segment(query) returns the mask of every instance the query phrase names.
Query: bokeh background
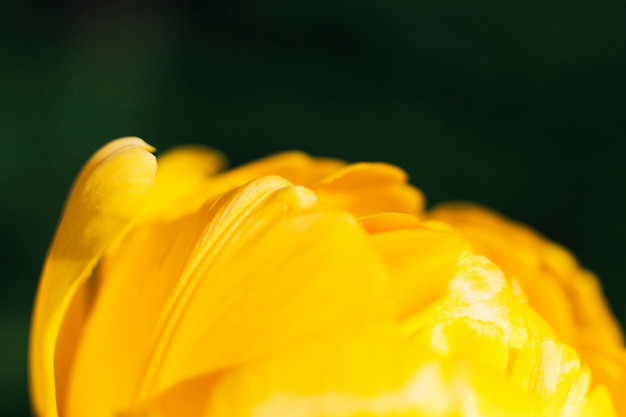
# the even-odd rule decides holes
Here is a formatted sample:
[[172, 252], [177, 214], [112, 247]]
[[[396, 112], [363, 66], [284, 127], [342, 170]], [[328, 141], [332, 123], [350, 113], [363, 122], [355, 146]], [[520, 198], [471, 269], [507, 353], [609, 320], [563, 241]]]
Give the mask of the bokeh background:
[[26, 369], [28, 322], [42, 260], [73, 177], [89, 155], [109, 139], [137, 134], [159, 149], [190, 142], [210, 145], [225, 152], [233, 165], [280, 150], [301, 149], [315, 155], [332, 156], [349, 160], [388, 161], [404, 167], [432, 204], [447, 200], [472, 200], [494, 208], [537, 229], [573, 250], [583, 265], [599, 274], [615, 312], [626, 323], [626, 174], [624, 137], [626, 84], [626, 6], [610, 0], [584, 3], [527, 1], [498, 6], [493, 2], [323, 0], [130, 2], [4, 0], [0, 10], [0, 415], [29, 415]]

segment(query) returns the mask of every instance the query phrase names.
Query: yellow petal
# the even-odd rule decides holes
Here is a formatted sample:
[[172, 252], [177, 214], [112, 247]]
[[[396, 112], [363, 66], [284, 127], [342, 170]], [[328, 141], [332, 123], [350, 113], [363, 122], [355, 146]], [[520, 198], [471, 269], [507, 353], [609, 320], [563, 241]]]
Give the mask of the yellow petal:
[[310, 341], [294, 348], [274, 354], [227, 373], [222, 377], [209, 394], [205, 416], [226, 415], [230, 417], [247, 416], [288, 416], [292, 417], [350, 415], [356, 411], [365, 411], [363, 407], [381, 407], [374, 404], [376, 396], [381, 392], [398, 385], [411, 374], [406, 370], [403, 379], [402, 371], [395, 363], [398, 359], [395, 354], [395, 346], [392, 329], [382, 326], [353, 330], [347, 333]]
[[[36, 414], [44, 416], [57, 416], [57, 403], [55, 374], [61, 375], [61, 379], [65, 378], [66, 369], [55, 369], [55, 351], [57, 344], [63, 348], [67, 341], [59, 343], [58, 338], [64, 316], [78, 289], [89, 276], [96, 263], [105, 250], [123, 235], [144, 205], [156, 171], [155, 159], [148, 151], [150, 147], [138, 138], [124, 138], [111, 142], [96, 153], [85, 166], [75, 182], [44, 266], [36, 301], [32, 327], [30, 357], [31, 389]], [[66, 364], [71, 360], [60, 358], [57, 363]]]
[[290, 350], [227, 373], [215, 384], [204, 416], [225, 415], [232, 417], [253, 415], [259, 417], [282, 416], [299, 417], [398, 416], [530, 416], [533, 404], [525, 394], [498, 375], [464, 362], [439, 361], [430, 359], [426, 353], [404, 351], [383, 335], [367, 334], [357, 335], [353, 333], [347, 337], [313, 343], [301, 349]]
[[[138, 227], [102, 265], [109, 278], [103, 282], [80, 348], [70, 389], [70, 416], [97, 416], [128, 409], [187, 379], [236, 365], [290, 345], [307, 342], [314, 336], [337, 332], [365, 323], [390, 319], [391, 309], [387, 302], [386, 273], [365, 232], [353, 217], [318, 205], [313, 192], [276, 177], [266, 176], [206, 204], [197, 214], [162, 227]], [[148, 261], [136, 259], [141, 250]]]
[[522, 306], [527, 327], [529, 336], [532, 337], [546, 337], [554, 339], [558, 339], [557, 335], [553, 328], [529, 305], [524, 303]]
[[439, 207], [431, 212], [432, 217], [446, 222], [458, 229], [472, 244], [477, 253], [487, 256], [501, 268], [507, 276], [515, 277], [521, 284], [530, 304], [544, 317], [563, 339], [577, 347], [585, 345], [601, 349], [606, 346], [623, 346], [624, 340], [618, 323], [611, 313], [605, 300], [599, 282], [589, 273], [580, 268], [574, 257], [561, 247], [547, 240], [526, 226], [511, 221], [489, 210], [477, 206], [448, 204]]
[[501, 328], [494, 324], [465, 318], [459, 318], [452, 320], [446, 320], [427, 327], [416, 335], [416, 340], [420, 340], [437, 355], [448, 358], [463, 359], [479, 364], [504, 374], [507, 368], [509, 359], [509, 348]]
[[385, 213], [378, 213], [371, 215], [360, 217], [359, 220], [368, 233], [375, 234], [388, 231], [406, 229], [415, 227], [419, 225], [419, 220], [413, 215], [401, 213], [391, 213], [387, 212]]
[[224, 155], [212, 149], [199, 146], [184, 146], [169, 150], [158, 157], [158, 169], [153, 187], [143, 215], [143, 219], [166, 218], [174, 218], [181, 201], [195, 195], [208, 178], [223, 168], [226, 164]]
[[312, 157], [304, 153], [293, 151], [281, 153], [248, 163], [232, 170], [225, 174], [223, 179], [233, 181], [227, 189], [242, 185], [258, 177], [272, 175], [280, 176], [297, 185], [308, 185], [346, 165], [343, 161], [331, 158]]
[[502, 375], [489, 367], [484, 367], [477, 364], [465, 361], [449, 360], [437, 360], [420, 367], [411, 381], [412, 393], [420, 399], [416, 416], [423, 417], [446, 416], [450, 417], [497, 416], [541, 417], [545, 415], [536, 402]]
[[571, 282], [566, 287], [570, 302], [575, 306], [574, 315], [578, 328], [579, 338], [577, 346], [592, 346], [599, 349], [603, 347], [625, 347], [622, 331], [618, 323], [608, 307], [600, 282], [593, 274], [588, 271], [578, 269], [570, 272]]
[[575, 350], [571, 347], [548, 338], [540, 338], [538, 339], [530, 339], [527, 343], [518, 353], [511, 372], [511, 379], [538, 400], [548, 415], [568, 417], [578, 415], [585, 400], [590, 381], [590, 372], [581, 363]]
[[[626, 371], [626, 362], [607, 368], [601, 364], [614, 362], [608, 358], [614, 356], [615, 351], [625, 351], [622, 332], [603, 295], [600, 283], [593, 275], [579, 266], [575, 258], [564, 249], [544, 238], [526, 226], [515, 223], [486, 209], [469, 205], [445, 205], [434, 210], [431, 217], [445, 221], [457, 228], [471, 243], [476, 251], [488, 257], [500, 266], [508, 276], [513, 276], [520, 284], [530, 304], [557, 334], [559, 338], [582, 352], [595, 352], [589, 359], [589, 365], [594, 373], [602, 376], [601, 380], [611, 392], [619, 409], [626, 412], [626, 402], [620, 400], [626, 387], [624, 375]], [[607, 360], [598, 360], [598, 354], [606, 355]], [[605, 372], [609, 369], [619, 369], [621, 365], [622, 371]]]
[[593, 383], [604, 385], [613, 395], [613, 402], [620, 415], [626, 415], [626, 397], [622, 394], [626, 392], [626, 348], [615, 348], [609, 351], [596, 351], [586, 348], [582, 348], [578, 350], [582, 360], [592, 369]]
[[56, 392], [58, 415], [64, 415], [65, 403], [63, 400], [67, 394], [68, 382], [75, 356], [78, 343], [81, 337], [86, 319], [94, 297], [94, 287], [95, 277], [93, 276], [77, 287], [65, 311], [56, 339], [56, 344], [54, 350], [54, 358], [55, 390]]
[[[423, 222], [408, 228], [395, 229], [395, 223], [392, 229], [373, 235], [372, 239], [377, 250], [381, 254], [391, 278], [390, 285], [392, 298], [396, 306], [396, 314], [399, 319], [403, 319], [427, 305], [443, 294], [450, 280], [455, 276], [460, 255], [467, 249], [467, 245], [459, 236], [458, 232], [439, 223], [433, 222]], [[390, 228], [389, 223], [384, 228]], [[368, 227], [372, 228], [371, 223]]]
[[457, 274], [450, 282], [447, 290], [436, 302], [409, 318], [402, 324], [403, 332], [408, 335], [413, 334], [427, 326], [449, 319], [466, 318], [496, 325], [502, 330], [504, 342], [511, 348], [518, 348], [524, 345], [529, 335], [525, 321], [525, 312], [519, 299], [510, 286], [497, 266], [484, 257], [471, 254], [465, 254], [459, 258]]
[[[345, 162], [328, 158], [314, 158], [301, 152], [284, 152], [264, 158], [207, 178], [199, 184], [193, 193], [187, 193], [165, 212], [155, 212], [160, 219], [171, 220], [196, 212], [209, 198], [213, 198], [260, 177], [276, 175], [282, 177], [297, 185], [308, 185], [312, 183], [345, 165]], [[184, 171], [181, 176], [181, 180], [184, 180], [183, 176], [190, 174], [195, 178], [195, 174]]]
[[616, 411], [609, 393], [607, 389], [602, 385], [597, 386], [585, 400], [580, 416], [583, 417], [617, 417]]
[[363, 216], [386, 212], [393, 212], [417, 215], [423, 211], [424, 199], [420, 191], [407, 183], [407, 176], [405, 172], [392, 165], [381, 163], [359, 163], [349, 165], [330, 174], [310, 186], [322, 203], [348, 211], [357, 216]]

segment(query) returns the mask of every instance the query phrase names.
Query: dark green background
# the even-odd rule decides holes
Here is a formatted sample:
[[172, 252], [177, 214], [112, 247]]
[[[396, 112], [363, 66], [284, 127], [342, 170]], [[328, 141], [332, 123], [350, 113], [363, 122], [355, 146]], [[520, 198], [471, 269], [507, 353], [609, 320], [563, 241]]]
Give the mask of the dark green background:
[[530, 224], [573, 250], [584, 265], [600, 274], [614, 310], [626, 322], [624, 285], [626, 238], [626, 169], [623, 152], [626, 75], [626, 8], [616, 2], [520, 2], [503, 7], [490, 2], [323, 0], [313, 1], [201, 2], [155, 3], [108, 2], [106, 7], [84, 1], [46, 2], [7, 0], [0, 4], [0, 245], [0, 415], [28, 414], [26, 356], [29, 316], [41, 264], [67, 191], [76, 172], [93, 151], [107, 141], [120, 136], [138, 135], [160, 149], [196, 141], [224, 150], [234, 165], [280, 150], [293, 149], [351, 160], [383, 160], [403, 166], [432, 203], [462, 199], [480, 202]]

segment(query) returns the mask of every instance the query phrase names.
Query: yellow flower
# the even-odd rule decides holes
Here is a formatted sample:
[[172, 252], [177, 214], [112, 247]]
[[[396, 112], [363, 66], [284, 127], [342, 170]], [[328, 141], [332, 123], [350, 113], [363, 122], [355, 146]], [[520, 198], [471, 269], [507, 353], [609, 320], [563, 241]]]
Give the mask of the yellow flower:
[[244, 416], [327, 417], [360, 416], [601, 416], [626, 415], [626, 355], [621, 332], [605, 303], [597, 279], [579, 267], [571, 254], [524, 227], [478, 207], [445, 206], [426, 212], [421, 192], [408, 184], [404, 171], [385, 163], [347, 163], [295, 153], [280, 154], [222, 173], [223, 158], [215, 151], [197, 147], [179, 148], [159, 157], [158, 168], [150, 147], [138, 138], [123, 138], [104, 146], [85, 166], [74, 184], [44, 267], [33, 315], [30, 356], [32, 400], [36, 414], [42, 417], [169, 416]]

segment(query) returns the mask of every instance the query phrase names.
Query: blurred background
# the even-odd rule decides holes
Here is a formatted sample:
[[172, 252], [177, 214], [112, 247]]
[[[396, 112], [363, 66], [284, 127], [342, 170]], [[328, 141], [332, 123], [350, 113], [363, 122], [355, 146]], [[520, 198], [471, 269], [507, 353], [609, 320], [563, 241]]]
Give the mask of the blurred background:
[[526, 2], [495, 7], [489, 2], [323, 0], [130, 2], [6, 0], [0, 4], [0, 142], [0, 415], [29, 415], [26, 366], [29, 317], [41, 265], [71, 181], [86, 159], [106, 141], [125, 135], [138, 135], [161, 150], [187, 142], [206, 144], [226, 152], [233, 166], [280, 150], [300, 149], [315, 155], [339, 157], [351, 161], [387, 161], [404, 167], [432, 204], [448, 200], [478, 201], [530, 225], [574, 251], [583, 265], [599, 274], [615, 313], [626, 323], [626, 166], [624, 162], [624, 123], [626, 88], [626, 6], [609, 1], [592, 3]]

